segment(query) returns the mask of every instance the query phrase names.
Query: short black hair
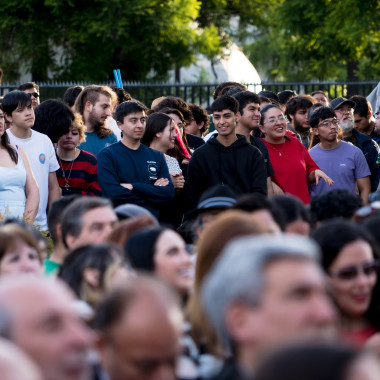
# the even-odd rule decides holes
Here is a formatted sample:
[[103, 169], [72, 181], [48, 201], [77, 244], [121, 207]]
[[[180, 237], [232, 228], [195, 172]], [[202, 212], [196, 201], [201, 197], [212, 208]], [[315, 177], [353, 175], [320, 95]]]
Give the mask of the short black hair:
[[311, 114], [309, 121], [310, 127], [313, 128], [317, 126], [320, 122], [328, 118], [336, 118], [336, 114], [334, 110], [329, 107], [328, 107], [322, 106], [324, 107], [321, 107]]
[[284, 194], [280, 195], [275, 195], [269, 199], [270, 203], [276, 208], [282, 209], [285, 220], [286, 225], [287, 225], [298, 220], [302, 220], [310, 224], [311, 222], [311, 217], [309, 212], [305, 205], [296, 197], [290, 194]]
[[288, 101], [290, 99], [293, 97], [297, 96], [297, 94], [295, 91], [291, 90], [283, 90], [277, 94], [279, 99], [280, 104], [285, 105]]
[[362, 199], [357, 195], [352, 193], [347, 190], [335, 189], [324, 194], [315, 196], [311, 198], [310, 206], [310, 210], [313, 222], [313, 223], [326, 221], [330, 219], [339, 218], [351, 219], [356, 211], [362, 206]]
[[17, 88], [17, 90], [24, 91], [30, 89], [37, 89], [35, 90], [39, 91], [39, 86], [34, 82], [26, 82], [22, 84]]
[[233, 95], [234, 98], [238, 100], [239, 104], [239, 111], [243, 116], [243, 110], [247, 105], [248, 104], [252, 103], [261, 104], [261, 100], [259, 96], [255, 93], [248, 91], [240, 91], [240, 92]]
[[236, 82], [228, 81], [220, 83], [217, 87], [216, 87], [214, 92], [213, 95], [214, 100], [223, 95], [223, 91], [227, 88], [226, 92], [227, 91], [232, 88], [239, 88], [243, 91], [247, 91], [247, 87], [243, 84]]
[[261, 98], [261, 96], [271, 99], [269, 100], [274, 100], [278, 105], [280, 102], [278, 95], [276, 94], [272, 91], [267, 90], [263, 90], [258, 93], [258, 94]]
[[365, 97], [357, 95], [353, 96], [348, 100], [350, 100], [355, 101], [356, 105], [354, 108], [354, 114], [367, 118], [370, 111], [371, 112], [372, 112], [372, 108], [370, 103]]
[[35, 110], [35, 121], [33, 129], [48, 136], [53, 143], [57, 143], [61, 136], [68, 134], [75, 117], [73, 112], [69, 106], [62, 101], [58, 100], [50, 99], [41, 103]]
[[14, 110], [19, 107], [25, 108], [26, 107], [31, 106], [32, 103], [31, 98], [29, 95], [19, 90], [15, 90], [5, 94], [5, 95], [2, 101], [2, 107], [5, 114], [11, 115]]
[[141, 102], [137, 100], [132, 100], [130, 101], [124, 102], [118, 105], [115, 111], [114, 116], [115, 120], [121, 123], [125, 122], [124, 121], [124, 118], [130, 114], [139, 112], [143, 112], [147, 111], [148, 108]]
[[309, 109], [312, 105], [316, 103], [316, 100], [309, 95], [299, 95], [292, 98], [287, 102], [286, 107], [285, 114], [289, 119], [290, 121], [289, 115], [294, 115], [298, 110], [303, 109]]
[[227, 95], [223, 95], [215, 100], [211, 105], [211, 112], [219, 111], [219, 112], [227, 109], [232, 111], [235, 115], [239, 110], [239, 103], [234, 97]]
[[279, 226], [282, 231], [284, 231], [286, 226], [286, 219], [283, 210], [273, 204], [269, 200], [265, 195], [258, 193], [250, 193], [248, 194], [244, 194], [238, 197], [235, 204], [232, 207], [232, 209], [237, 210], [248, 212], [252, 212], [261, 210], [265, 210], [269, 212], [274, 220]]
[[82, 91], [84, 88], [84, 86], [81, 86], [80, 85], [76, 86], [68, 87], [63, 96], [63, 102], [69, 106], [70, 107], [72, 107], [74, 105], [75, 101], [78, 96]]

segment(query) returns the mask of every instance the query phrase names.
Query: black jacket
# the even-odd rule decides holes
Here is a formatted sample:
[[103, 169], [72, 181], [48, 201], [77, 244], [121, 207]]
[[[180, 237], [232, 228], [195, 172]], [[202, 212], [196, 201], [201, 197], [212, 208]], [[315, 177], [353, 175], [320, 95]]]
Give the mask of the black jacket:
[[237, 195], [254, 192], [267, 194], [267, 176], [266, 165], [262, 154], [260, 150], [248, 143], [245, 136], [237, 135], [238, 139], [234, 143], [227, 147], [219, 143], [215, 136], [211, 137], [206, 144], [195, 150], [190, 160], [188, 171], [188, 181], [197, 200], [205, 190], [215, 185], [222, 184], [228, 185]]

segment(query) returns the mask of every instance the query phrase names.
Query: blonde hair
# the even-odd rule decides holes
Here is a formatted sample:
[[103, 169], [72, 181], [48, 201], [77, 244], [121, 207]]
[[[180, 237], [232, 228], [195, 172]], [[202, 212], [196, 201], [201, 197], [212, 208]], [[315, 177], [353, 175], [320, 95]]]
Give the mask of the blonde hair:
[[86, 141], [85, 129], [86, 129], [81, 116], [79, 113], [75, 113], [74, 116], [75, 116], [73, 121], [71, 125], [71, 128], [73, 128], [77, 129], [79, 134], [79, 138], [78, 145]]

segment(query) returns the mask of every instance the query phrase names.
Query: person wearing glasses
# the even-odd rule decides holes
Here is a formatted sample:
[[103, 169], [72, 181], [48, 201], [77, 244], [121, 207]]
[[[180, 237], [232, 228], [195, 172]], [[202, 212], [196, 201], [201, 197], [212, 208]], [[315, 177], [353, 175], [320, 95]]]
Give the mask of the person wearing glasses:
[[380, 167], [377, 163], [378, 157], [380, 153], [380, 149], [376, 142], [369, 136], [363, 133], [357, 128], [355, 128], [355, 120], [354, 111], [356, 104], [353, 100], [342, 97], [338, 97], [330, 102], [329, 107], [335, 111], [337, 119], [339, 120], [339, 124], [343, 131], [343, 140], [351, 143], [360, 149], [363, 153], [371, 173], [370, 182], [371, 180], [371, 191], [375, 192], [379, 186], [380, 178]]
[[357, 188], [364, 204], [368, 204], [368, 197], [371, 189], [370, 178], [371, 173], [362, 151], [353, 145], [342, 140], [342, 132], [335, 111], [328, 107], [321, 107], [312, 114], [310, 118], [310, 123], [313, 133], [310, 152], [311, 156], [317, 164], [334, 182], [331, 186], [327, 186], [325, 183], [321, 182], [312, 186], [311, 193], [313, 196], [323, 194], [334, 189], [345, 189], [356, 195]]
[[31, 97], [33, 110], [34, 109], [40, 104], [40, 100], [39, 87], [35, 82], [27, 82], [22, 84], [16, 89], [18, 90], [28, 94]]
[[334, 220], [323, 224], [313, 235], [314, 240], [319, 244], [322, 252], [322, 265], [327, 275], [328, 288], [332, 298], [336, 305], [338, 313], [338, 330], [343, 341], [357, 347], [362, 347], [366, 341], [380, 330], [379, 288], [378, 277], [378, 254], [370, 236], [364, 228], [350, 221], [342, 220]]
[[[305, 204], [310, 203], [310, 195], [308, 189], [308, 184], [323, 182], [323, 181], [330, 185], [334, 182], [318, 167], [305, 147], [297, 138], [286, 136], [287, 127], [286, 118], [282, 111], [277, 105], [271, 104], [264, 106], [261, 110], [261, 116], [259, 128], [265, 136], [263, 140], [268, 149], [270, 159], [274, 172], [272, 178], [272, 182], [278, 186], [274, 186], [275, 194], [280, 192], [292, 194], [300, 199]], [[277, 187], [281, 190], [276, 191]]]

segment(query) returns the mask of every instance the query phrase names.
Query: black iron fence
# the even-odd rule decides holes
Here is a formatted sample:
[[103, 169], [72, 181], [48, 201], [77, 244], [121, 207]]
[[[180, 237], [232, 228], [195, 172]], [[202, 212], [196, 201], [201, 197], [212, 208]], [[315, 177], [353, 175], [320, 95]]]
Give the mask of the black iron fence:
[[[183, 98], [186, 102], [191, 103], [201, 104], [206, 107], [210, 105], [213, 99], [212, 95], [217, 84], [198, 84], [194, 83], [190, 84], [139, 83], [132, 83], [124, 82], [123, 85], [125, 90], [130, 93], [133, 97], [143, 102], [149, 107], [153, 100], [162, 96], [175, 96]], [[266, 82], [250, 84], [246, 84], [250, 91], [257, 92], [261, 90], [270, 90], [276, 93], [286, 89], [293, 90], [300, 94], [307, 94], [317, 90], [321, 90], [326, 91], [331, 99], [340, 96], [349, 97], [353, 95], [358, 95], [367, 96], [376, 86], [379, 80], [371, 81], [349, 82]], [[41, 100], [61, 98], [68, 87], [76, 85], [86, 85], [91, 83], [51, 82], [39, 83], [40, 88]], [[2, 95], [18, 87], [18, 85], [4, 83], [0, 88], [0, 94]], [[115, 87], [115, 82], [103, 83]]]

